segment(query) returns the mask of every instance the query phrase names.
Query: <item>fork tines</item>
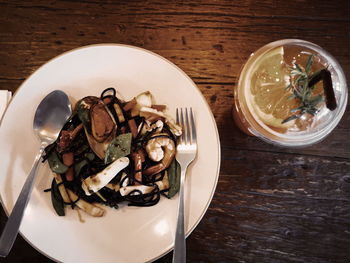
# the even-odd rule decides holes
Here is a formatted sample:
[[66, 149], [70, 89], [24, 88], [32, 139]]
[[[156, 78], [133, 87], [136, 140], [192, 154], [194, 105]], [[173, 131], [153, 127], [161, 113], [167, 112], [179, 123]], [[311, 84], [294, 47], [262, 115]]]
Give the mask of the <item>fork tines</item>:
[[196, 134], [196, 130], [192, 108], [190, 106], [189, 110], [188, 108], [177, 108], [176, 111], [176, 123], [182, 127], [182, 134], [179, 139], [179, 144], [196, 144], [197, 140]]

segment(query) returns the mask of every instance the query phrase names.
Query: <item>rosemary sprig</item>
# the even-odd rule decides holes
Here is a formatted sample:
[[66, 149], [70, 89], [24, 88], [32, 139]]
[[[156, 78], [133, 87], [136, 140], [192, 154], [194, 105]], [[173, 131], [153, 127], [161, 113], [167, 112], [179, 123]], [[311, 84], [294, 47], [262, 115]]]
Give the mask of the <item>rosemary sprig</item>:
[[313, 61], [313, 55], [310, 55], [304, 68], [296, 63], [295, 62], [291, 70], [291, 83], [285, 88], [293, 93], [288, 99], [296, 99], [300, 102], [300, 106], [296, 108], [291, 110], [291, 113], [295, 113], [282, 121], [282, 124], [299, 118], [306, 113], [313, 115], [313, 116], [317, 114], [319, 110], [316, 106], [324, 100], [322, 95], [317, 95], [313, 96], [312, 92], [315, 87], [314, 85], [319, 81], [310, 84], [310, 81], [316, 78], [319, 78], [320, 73], [322, 70], [311, 75], [311, 68]]

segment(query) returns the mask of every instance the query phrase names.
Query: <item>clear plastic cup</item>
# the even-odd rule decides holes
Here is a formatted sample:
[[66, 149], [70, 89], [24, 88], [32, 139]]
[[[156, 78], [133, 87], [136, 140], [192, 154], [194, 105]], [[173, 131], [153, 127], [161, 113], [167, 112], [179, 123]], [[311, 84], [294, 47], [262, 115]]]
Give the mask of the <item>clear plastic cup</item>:
[[[251, 55], [241, 71], [238, 84], [234, 91], [234, 98], [233, 117], [238, 127], [243, 131], [249, 135], [256, 136], [267, 142], [281, 146], [290, 147], [306, 146], [317, 143], [325, 138], [337, 125], [341, 119], [345, 111], [348, 98], [348, 93], [346, 81], [344, 73], [341, 67], [334, 57], [317, 45], [307, 41], [296, 39], [286, 39], [269, 43], [259, 49]], [[312, 53], [316, 60], [329, 70], [332, 80], [333, 88], [337, 104], [336, 109], [331, 111], [327, 107], [323, 107], [312, 119], [312, 125], [303, 130], [294, 129], [292, 128], [281, 131], [272, 128], [264, 122], [256, 112], [254, 102], [247, 94], [251, 87], [258, 61], [262, 61], [259, 59], [278, 47], [282, 47], [286, 50], [304, 50]]]

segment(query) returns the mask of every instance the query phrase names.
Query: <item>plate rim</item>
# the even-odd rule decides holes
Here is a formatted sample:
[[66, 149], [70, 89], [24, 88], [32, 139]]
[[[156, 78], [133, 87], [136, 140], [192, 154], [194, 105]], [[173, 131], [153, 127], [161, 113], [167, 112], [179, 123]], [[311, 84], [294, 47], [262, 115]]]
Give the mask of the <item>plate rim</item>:
[[[41, 65], [28, 76], [19, 86], [14, 93], [10, 102], [7, 106], [0, 120], [0, 129], [1, 129], [3, 121], [9, 107], [13, 102], [13, 100], [21, 89], [26, 85], [27, 81], [41, 69], [53, 61], [71, 53], [81, 50], [86, 49], [97, 47], [121, 47], [133, 49], [147, 53], [156, 57], [160, 59], [169, 64], [180, 72], [183, 76], [187, 78], [195, 88], [205, 103], [212, 121], [214, 125], [215, 135], [216, 133], [218, 155], [217, 158], [217, 165], [216, 169], [215, 182], [210, 193], [210, 197], [203, 210], [201, 214], [191, 228], [186, 232], [185, 238], [187, 238], [194, 230], [202, 220], [207, 211], [212, 200], [217, 186], [220, 173], [221, 159], [221, 147], [219, 134], [216, 122], [214, 116], [210, 107], [202, 92], [200, 90], [194, 81], [178, 66], [171, 61], [164, 57], [152, 51], [136, 46], [126, 44], [114, 43], [99, 43], [95, 44], [86, 45], [71, 49], [63, 52], [46, 61], [45, 63]], [[55, 262], [62, 262], [47, 254], [37, 247], [29, 240], [19, 231], [19, 233], [21, 236], [27, 243], [41, 254]], [[174, 241], [164, 252], [157, 256], [145, 262], [152, 262], [162, 257], [170, 252], [174, 247]], [[9, 212], [3, 201], [0, 192], [0, 202], [7, 217], [9, 217]]]

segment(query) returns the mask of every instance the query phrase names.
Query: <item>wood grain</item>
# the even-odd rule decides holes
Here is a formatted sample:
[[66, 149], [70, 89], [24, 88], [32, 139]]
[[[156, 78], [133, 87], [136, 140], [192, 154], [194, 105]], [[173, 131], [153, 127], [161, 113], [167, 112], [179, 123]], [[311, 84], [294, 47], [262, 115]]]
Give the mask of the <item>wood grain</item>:
[[[204, 218], [188, 239], [188, 262], [350, 262], [350, 256], [350, 110], [348, 106], [344, 116], [337, 128], [322, 143], [303, 149], [287, 149], [269, 145], [254, 137], [249, 137], [238, 130], [231, 118], [233, 91], [237, 84], [241, 67], [252, 52], [266, 43], [283, 38], [300, 38], [314, 42], [325, 48], [340, 62], [347, 77], [350, 72], [350, 1], [279, 1], [275, 0], [215, 1], [102, 1], [0, 1], [0, 88], [16, 91], [23, 81], [48, 60], [66, 51], [85, 45], [100, 43], [121, 43], [142, 47], [160, 54], [180, 67], [195, 81], [211, 108], [218, 126], [222, 150], [220, 177], [214, 198]], [[47, 258], [38, 253], [19, 236], [11, 255], [2, 262], [50, 262]], [[0, 211], [0, 225], [2, 230], [6, 221], [5, 213]], [[172, 262], [170, 253], [156, 262]]]

